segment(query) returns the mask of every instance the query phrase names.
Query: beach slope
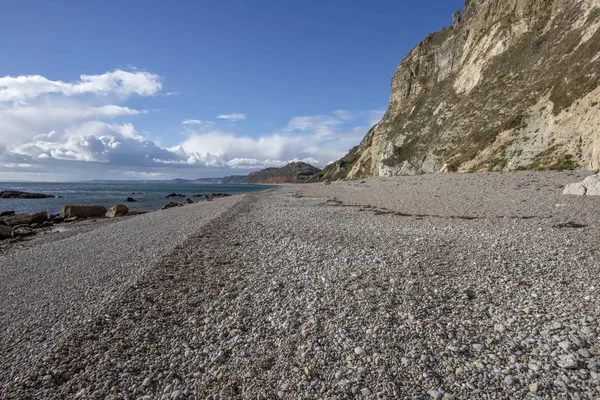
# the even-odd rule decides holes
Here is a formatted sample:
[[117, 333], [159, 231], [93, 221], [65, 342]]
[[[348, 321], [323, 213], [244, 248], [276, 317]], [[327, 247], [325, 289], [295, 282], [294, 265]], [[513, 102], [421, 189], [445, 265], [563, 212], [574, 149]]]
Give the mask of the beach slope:
[[[99, 251], [112, 236], [100, 228], [70, 242], [72, 249], [59, 265], [70, 269], [64, 276], [41, 256], [60, 258], [50, 250], [70, 247], [56, 243], [12, 255], [22, 261], [3, 268], [2, 297], [2, 341], [12, 345], [2, 353], [3, 385], [0, 395], [9, 398], [155, 399], [258, 398], [415, 398], [595, 398], [600, 397], [598, 367], [599, 358], [600, 204], [596, 198], [561, 196], [563, 186], [584, 176], [582, 172], [554, 173], [511, 173], [384, 178], [321, 185], [286, 186], [256, 194], [248, 194], [211, 211], [204, 205], [172, 211], [186, 233], [162, 249], [172, 248], [170, 255], [153, 257], [150, 244], [114, 248], [115, 259], [102, 260], [106, 275], [88, 272], [95, 264], [85, 263], [83, 241]], [[132, 219], [119, 224], [153, 236], [161, 213], [147, 214], [147, 227]], [[59, 310], [50, 300], [71, 293]], [[161, 235], [152, 246], [161, 246], [171, 235]], [[38, 317], [45, 331], [30, 330]], [[56, 276], [47, 282], [32, 276]], [[127, 266], [114, 266], [117, 260], [126, 260]]]

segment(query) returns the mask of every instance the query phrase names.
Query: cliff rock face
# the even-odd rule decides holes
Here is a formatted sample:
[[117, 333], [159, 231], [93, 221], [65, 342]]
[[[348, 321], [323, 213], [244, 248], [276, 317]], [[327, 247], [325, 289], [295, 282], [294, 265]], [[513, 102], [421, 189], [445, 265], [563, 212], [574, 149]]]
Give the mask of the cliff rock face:
[[273, 184], [286, 183], [301, 183], [308, 182], [313, 176], [321, 171], [320, 169], [302, 162], [293, 162], [281, 168], [268, 168], [255, 172], [251, 173], [244, 179], [243, 183], [269, 183]]
[[428, 36], [402, 60], [392, 78], [389, 107], [381, 121], [371, 129], [361, 143], [342, 159], [326, 167], [319, 175], [320, 179], [355, 179], [370, 176], [389, 176], [436, 172], [499, 171], [531, 168], [552, 169], [583, 167], [592, 170], [600, 169], [600, 0], [466, 0], [463, 16], [456, 12], [453, 16], [454, 25]]

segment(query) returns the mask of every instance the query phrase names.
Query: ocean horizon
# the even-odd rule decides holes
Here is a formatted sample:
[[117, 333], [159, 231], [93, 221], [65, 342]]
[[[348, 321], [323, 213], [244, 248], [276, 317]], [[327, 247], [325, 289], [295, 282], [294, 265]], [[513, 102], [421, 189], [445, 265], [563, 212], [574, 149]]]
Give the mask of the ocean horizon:
[[[64, 204], [88, 204], [101, 205], [109, 208], [117, 204], [125, 204], [130, 210], [149, 211], [160, 209], [164, 204], [170, 201], [182, 202], [182, 197], [166, 198], [167, 195], [173, 193], [182, 194], [195, 200], [203, 200], [203, 198], [193, 198], [194, 195], [214, 193], [240, 194], [265, 190], [274, 186], [270, 185], [240, 184], [194, 184], [142, 181], [87, 181], [80, 182], [0, 182], [0, 191], [11, 190], [52, 195], [58, 197], [39, 199], [0, 199], [0, 212], [7, 211], [14, 211], [18, 213], [30, 213], [42, 211], [46, 211], [51, 214], [57, 214]], [[136, 202], [126, 202], [127, 197], [132, 197]]]

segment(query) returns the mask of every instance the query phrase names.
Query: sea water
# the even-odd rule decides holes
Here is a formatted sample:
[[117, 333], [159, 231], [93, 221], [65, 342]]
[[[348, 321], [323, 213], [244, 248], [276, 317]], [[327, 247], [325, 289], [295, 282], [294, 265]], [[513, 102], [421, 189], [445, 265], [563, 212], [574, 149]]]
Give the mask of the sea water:
[[[202, 197], [191, 197], [196, 194], [218, 193], [239, 194], [269, 189], [274, 186], [242, 184], [237, 185], [215, 184], [194, 184], [139, 182], [115, 183], [37, 183], [26, 182], [20, 183], [0, 183], [0, 192], [6, 190], [15, 190], [27, 192], [54, 195], [59, 197], [43, 199], [0, 199], [0, 211], [14, 211], [18, 213], [29, 213], [41, 211], [46, 211], [51, 214], [57, 214], [64, 204], [86, 204], [101, 205], [109, 208], [117, 204], [125, 204], [131, 210], [150, 211], [159, 209], [169, 201], [183, 203], [184, 197], [166, 198], [167, 194], [174, 193], [186, 195], [194, 200], [205, 201]], [[128, 197], [135, 198], [136, 202], [124, 202]]]

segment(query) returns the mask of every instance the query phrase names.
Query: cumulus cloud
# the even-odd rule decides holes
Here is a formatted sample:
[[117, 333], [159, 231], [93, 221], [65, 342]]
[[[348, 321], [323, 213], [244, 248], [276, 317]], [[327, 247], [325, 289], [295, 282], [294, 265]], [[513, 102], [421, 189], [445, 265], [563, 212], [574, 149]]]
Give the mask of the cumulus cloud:
[[51, 80], [39, 75], [20, 76], [16, 77], [8, 76], [0, 78], [0, 102], [20, 102], [35, 99], [44, 94], [57, 94], [65, 96], [72, 96], [85, 94], [106, 95], [113, 93], [121, 95], [129, 95], [134, 94], [145, 96], [156, 94], [163, 87], [159, 76], [151, 73], [138, 71], [129, 72], [117, 69], [117, 70], [98, 75], [81, 75], [77, 81], [69, 82]]
[[[266, 167], [281, 166], [293, 161], [302, 161], [321, 166], [342, 156], [362, 139], [368, 128], [367, 123], [371, 114], [359, 113], [338, 110], [329, 114], [292, 117], [288, 124], [271, 132], [244, 135], [215, 129], [214, 122], [195, 119], [183, 120], [178, 132], [153, 132], [157, 138], [175, 133], [183, 134], [183, 139], [174, 147], [164, 147], [147, 138], [136, 129], [132, 122], [123, 119], [140, 118], [149, 111], [129, 107], [126, 102], [130, 96], [153, 96], [161, 93], [161, 77], [146, 72], [118, 70], [99, 75], [83, 75], [71, 82], [55, 81], [40, 76], [0, 77], [0, 179], [88, 179], [97, 178], [128, 179], [160, 179], [179, 176], [191, 177], [214, 176], [246, 172]], [[246, 114], [223, 114], [216, 118], [233, 122], [246, 119]]]
[[244, 114], [222, 114], [224, 115], [219, 115], [215, 118], [220, 119], [221, 119], [233, 121], [244, 120], [246, 119], [246, 115]]

